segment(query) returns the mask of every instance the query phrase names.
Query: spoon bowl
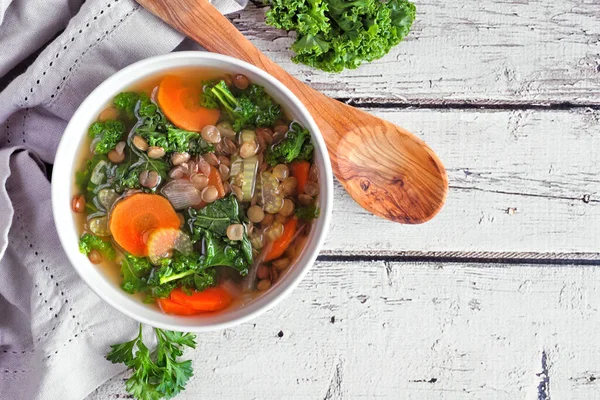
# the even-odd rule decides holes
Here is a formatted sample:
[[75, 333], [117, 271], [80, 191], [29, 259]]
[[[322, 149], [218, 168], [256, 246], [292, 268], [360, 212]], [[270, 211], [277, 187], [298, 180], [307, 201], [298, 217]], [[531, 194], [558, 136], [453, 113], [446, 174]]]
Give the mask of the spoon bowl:
[[414, 224], [426, 222], [438, 213], [445, 201], [448, 189], [448, 180], [444, 166], [435, 154], [423, 141], [404, 129], [379, 118], [330, 98], [294, 78], [262, 53], [206, 0], [136, 0], [145, 8], [171, 26], [192, 39], [210, 51], [238, 58], [265, 70], [290, 89], [302, 102], [314, 118], [325, 140], [331, 161], [334, 174], [354, 200], [361, 206], [374, 214], [396, 222]]

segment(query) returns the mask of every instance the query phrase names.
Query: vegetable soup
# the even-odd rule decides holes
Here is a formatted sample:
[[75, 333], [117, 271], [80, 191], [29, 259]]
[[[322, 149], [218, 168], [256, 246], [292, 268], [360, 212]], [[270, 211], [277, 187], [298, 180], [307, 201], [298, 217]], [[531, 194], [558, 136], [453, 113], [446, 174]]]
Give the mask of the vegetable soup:
[[319, 193], [318, 172], [313, 162], [314, 147], [308, 130], [288, 116], [260, 85], [253, 84], [245, 75], [225, 75], [199, 69], [170, 72], [150, 79], [115, 96], [112, 102], [89, 128], [81, 165], [75, 177], [76, 190], [71, 204], [81, 228], [80, 249], [90, 260], [118, 276], [120, 287], [131, 295], [140, 294], [143, 301], [156, 304], [166, 314], [191, 315], [222, 310], [244, 304], [276, 283], [300, 253], [310, 232], [312, 221], [319, 216], [317, 201]]

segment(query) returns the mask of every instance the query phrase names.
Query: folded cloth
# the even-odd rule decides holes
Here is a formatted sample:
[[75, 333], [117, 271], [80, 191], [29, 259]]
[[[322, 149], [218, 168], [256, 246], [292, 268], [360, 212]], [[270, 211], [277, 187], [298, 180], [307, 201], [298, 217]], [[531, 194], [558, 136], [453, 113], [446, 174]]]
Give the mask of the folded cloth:
[[[51, 210], [50, 185], [44, 165], [52, 163], [58, 143], [69, 119], [83, 99], [102, 81], [120, 69], [140, 59], [172, 51], [182, 43], [183, 37], [130, 0], [0, 0], [0, 77], [50, 42], [26, 71], [11, 82], [0, 94], [0, 399], [82, 399], [108, 379], [124, 369], [123, 365], [114, 365], [103, 359], [111, 344], [132, 339], [137, 331], [137, 323], [118, 313], [100, 300], [80, 279], [70, 264], [58, 241]], [[246, 0], [214, 0], [213, 4], [223, 13], [242, 10]]]

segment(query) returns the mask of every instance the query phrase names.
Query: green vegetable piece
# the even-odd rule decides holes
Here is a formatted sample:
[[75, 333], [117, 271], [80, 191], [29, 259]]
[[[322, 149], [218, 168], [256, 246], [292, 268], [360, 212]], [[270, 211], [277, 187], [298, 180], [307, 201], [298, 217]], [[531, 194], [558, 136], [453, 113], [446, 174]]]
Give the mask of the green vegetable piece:
[[121, 265], [121, 273], [123, 280], [121, 286], [123, 290], [131, 294], [144, 291], [147, 287], [147, 275], [149, 274], [153, 267], [149, 260], [143, 257], [137, 257], [127, 253], [125, 253]]
[[93, 138], [92, 144], [94, 153], [99, 154], [106, 154], [115, 148], [118, 142], [122, 140], [125, 132], [125, 126], [123, 122], [115, 120], [108, 120], [104, 122], [96, 122], [88, 129], [89, 136]]
[[191, 361], [178, 361], [178, 357], [182, 356], [184, 347], [196, 348], [195, 334], [176, 332], [154, 328], [157, 344], [155, 351], [151, 352], [143, 342], [143, 335], [142, 325], [140, 324], [138, 335], [133, 340], [119, 344], [111, 345], [111, 351], [107, 354], [106, 359], [114, 364], [123, 363], [132, 371], [132, 375], [126, 382], [126, 390], [137, 400], [157, 400], [163, 398], [171, 398], [184, 390], [188, 381], [193, 374]]
[[[194, 214], [193, 228], [200, 228], [208, 230], [220, 236], [226, 236], [226, 232], [229, 225], [236, 223], [240, 223], [239, 214], [239, 205], [235, 196], [232, 195], [218, 200], [198, 210], [190, 210], [190, 212]], [[195, 241], [200, 239], [196, 236], [194, 236]]]
[[80, 252], [87, 256], [92, 250], [96, 250], [102, 254], [106, 258], [110, 260], [114, 260], [116, 256], [116, 253], [112, 245], [109, 241], [106, 241], [97, 236], [88, 233], [84, 233], [81, 237], [79, 242], [79, 246]]
[[232, 241], [227, 238], [226, 230], [229, 225], [236, 223], [241, 223], [242, 219], [239, 203], [233, 194], [225, 198], [216, 201], [199, 210], [190, 209], [188, 223], [192, 236], [193, 242], [202, 240], [204, 253], [200, 260], [201, 265], [205, 268], [216, 266], [227, 266], [235, 268], [243, 275], [247, 274], [247, 269], [252, 263], [252, 248], [246, 232], [241, 241]]
[[305, 206], [297, 208], [295, 214], [298, 218], [304, 221], [309, 221], [318, 218], [320, 214], [320, 210], [317, 206], [313, 205], [308, 205], [310, 206]]
[[223, 111], [229, 116], [234, 130], [239, 131], [245, 128], [261, 127], [273, 125], [275, 121], [283, 116], [281, 108], [265, 91], [263, 87], [253, 84], [243, 91], [236, 90], [237, 95], [232, 92], [223, 80], [215, 83], [205, 85], [203, 97], [208, 104], [218, 103]]
[[135, 117], [135, 109], [137, 104], [140, 99], [140, 94], [135, 92], [122, 92], [117, 95], [113, 100], [113, 104], [119, 111], [123, 113], [128, 117], [132, 119]]
[[296, 31], [296, 42], [291, 46], [296, 55], [291, 60], [331, 72], [339, 72], [346, 68], [355, 69], [364, 62], [368, 62], [381, 58], [406, 37], [415, 19], [415, 5], [407, 0], [352, 0], [271, 0], [271, 7], [266, 16], [266, 24], [289, 31]]
[[295, 160], [301, 160], [312, 161], [313, 156], [314, 146], [311, 142], [310, 133], [297, 122], [293, 122], [290, 126], [290, 128], [286, 135], [285, 139], [277, 144], [270, 147], [265, 154], [265, 159], [268, 164], [273, 166], [279, 163], [289, 163]]

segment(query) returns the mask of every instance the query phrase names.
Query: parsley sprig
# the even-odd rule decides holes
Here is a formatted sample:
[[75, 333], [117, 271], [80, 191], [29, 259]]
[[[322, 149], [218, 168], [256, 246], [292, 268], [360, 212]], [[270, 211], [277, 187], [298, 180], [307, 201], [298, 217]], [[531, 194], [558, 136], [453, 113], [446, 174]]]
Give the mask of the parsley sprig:
[[158, 343], [155, 351], [151, 352], [143, 342], [142, 333], [142, 325], [140, 324], [138, 336], [131, 341], [111, 346], [111, 350], [105, 358], [113, 363], [124, 363], [129, 369], [133, 370], [132, 376], [126, 381], [126, 390], [138, 400], [157, 400], [163, 398], [171, 398], [184, 390], [188, 380], [194, 374], [190, 360], [177, 361], [177, 357], [182, 356], [184, 347], [196, 348], [195, 335], [189, 333], [185, 333], [163, 330], [154, 328]]

